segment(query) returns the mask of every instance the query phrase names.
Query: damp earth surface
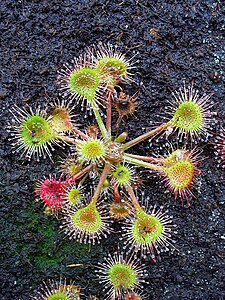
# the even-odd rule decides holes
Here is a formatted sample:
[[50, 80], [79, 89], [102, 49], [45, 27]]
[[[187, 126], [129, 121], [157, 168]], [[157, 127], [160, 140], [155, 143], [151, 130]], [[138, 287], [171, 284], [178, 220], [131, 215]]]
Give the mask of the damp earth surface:
[[[141, 173], [144, 179], [143, 190], [153, 204], [166, 207], [177, 225], [177, 233], [174, 237], [176, 250], [161, 254], [161, 259], [154, 264], [150, 258], [143, 260], [147, 267], [148, 278], [143, 290], [149, 299], [159, 300], [202, 299], [225, 300], [224, 255], [224, 205], [225, 199], [224, 170], [218, 165], [214, 147], [215, 137], [220, 127], [225, 125], [225, 90], [224, 86], [225, 48], [225, 10], [223, 1], [168, 1], [137, 1], [133, 0], [117, 1], [86, 1], [56, 0], [23, 1], [3, 0], [1, 4], [1, 41], [0, 130], [0, 188], [1, 192], [0, 213], [1, 217], [0, 244], [0, 300], [28, 300], [46, 279], [69, 278], [82, 287], [83, 300], [92, 295], [104, 300], [104, 294], [95, 274], [95, 265], [103, 260], [106, 253], [113, 253], [118, 248], [120, 224], [113, 224], [116, 233], [112, 234], [99, 245], [89, 247], [67, 239], [60, 231], [60, 222], [52, 216], [46, 216], [43, 212], [43, 206], [34, 193], [36, 181], [58, 171], [58, 162], [68, 149], [64, 150], [57, 148], [54, 153], [54, 164], [48, 159], [39, 161], [33, 160], [29, 161], [12, 151], [10, 128], [13, 124], [11, 109], [15, 104], [19, 106], [43, 107], [57, 98], [56, 79], [57, 70], [66, 62], [70, 62], [73, 57], [83, 53], [84, 48], [100, 42], [116, 45], [130, 58], [135, 55], [134, 84], [124, 87], [125, 91], [132, 94], [139, 93], [137, 110], [133, 117], [121, 122], [120, 131], [129, 131], [128, 140], [136, 137], [161, 122], [172, 92], [182, 86], [184, 81], [188, 84], [192, 82], [201, 93], [213, 93], [214, 109], [217, 113], [212, 124], [212, 135], [197, 144], [203, 149], [202, 155], [206, 158], [200, 165], [202, 172], [197, 178], [195, 191], [196, 199], [191, 200], [191, 206], [174, 199], [165, 190], [158, 177], [154, 177], [148, 170]], [[144, 155], [163, 154], [170, 148], [164, 138], [148, 140], [133, 148], [133, 153]], [[93, 122], [93, 117], [77, 110], [76, 114], [82, 127]], [[173, 141], [176, 146], [178, 142], [174, 137]]]

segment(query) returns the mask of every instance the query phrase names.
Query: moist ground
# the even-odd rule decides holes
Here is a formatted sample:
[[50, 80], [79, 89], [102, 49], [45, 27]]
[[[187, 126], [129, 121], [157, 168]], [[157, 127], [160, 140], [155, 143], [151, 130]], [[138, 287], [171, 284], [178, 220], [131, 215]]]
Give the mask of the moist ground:
[[[49, 160], [34, 161], [28, 162], [17, 153], [13, 153], [10, 138], [10, 127], [14, 124], [10, 110], [15, 104], [22, 108], [27, 104], [34, 108], [51, 102], [58, 96], [55, 83], [57, 70], [66, 62], [70, 62], [73, 57], [83, 53], [84, 48], [100, 42], [117, 45], [126, 52], [129, 59], [135, 55], [134, 83], [126, 90], [133, 94], [140, 91], [138, 110], [133, 118], [122, 124], [121, 130], [129, 130], [129, 140], [163, 121], [161, 116], [167, 112], [167, 104], [171, 99], [171, 92], [183, 85], [183, 80], [188, 84], [192, 82], [201, 93], [213, 93], [212, 100], [215, 104], [214, 109], [217, 113], [212, 128], [213, 136], [198, 144], [203, 149], [202, 156], [207, 158], [199, 165], [202, 171], [196, 182], [196, 199], [192, 200], [190, 206], [174, 200], [165, 190], [159, 178], [146, 171], [143, 172], [145, 195], [150, 197], [151, 204], [164, 205], [174, 217], [174, 222], [177, 226], [177, 233], [174, 237], [176, 250], [161, 254], [161, 260], [154, 264], [150, 258], [142, 261], [147, 265], [148, 282], [142, 286], [148, 299], [160, 300], [197, 299], [225, 300], [224, 279], [224, 204], [225, 197], [224, 172], [217, 162], [213, 145], [216, 136], [225, 119], [224, 83], [225, 45], [224, 39], [225, 21], [224, 6], [222, 1], [135, 1], [25, 1], [2, 0], [1, 5], [1, 80], [0, 87], [1, 109], [0, 130], [1, 148], [0, 152], [1, 226], [1, 243], [0, 300], [26, 300], [47, 279], [69, 278], [73, 280], [82, 287], [83, 299], [93, 294], [104, 300], [104, 294], [94, 272], [97, 262], [101, 262], [107, 253], [113, 253], [118, 247], [118, 233], [113, 234], [99, 245], [90, 247], [68, 240], [60, 231], [60, 222], [53, 217], [43, 215], [43, 206], [36, 198], [34, 191], [36, 181], [58, 170], [58, 162], [63, 155], [61, 150], [57, 149], [54, 154], [55, 165]], [[169, 146], [164, 139], [142, 142], [139, 147], [134, 147], [133, 153], [143, 154], [166, 153]], [[84, 116], [77, 111], [82, 128], [84, 124]], [[93, 119], [89, 116], [85, 124], [92, 123]], [[120, 224], [114, 224], [116, 231], [120, 231]], [[75, 267], [67, 267], [72, 264], [80, 264]]]

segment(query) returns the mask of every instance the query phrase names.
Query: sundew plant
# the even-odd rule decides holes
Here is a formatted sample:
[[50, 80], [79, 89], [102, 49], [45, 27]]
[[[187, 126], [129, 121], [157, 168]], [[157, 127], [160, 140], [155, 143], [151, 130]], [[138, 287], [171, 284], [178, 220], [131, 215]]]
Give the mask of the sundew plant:
[[[208, 136], [213, 122], [211, 95], [201, 94], [191, 85], [184, 85], [172, 94], [170, 103], [166, 110], [165, 122], [133, 139], [128, 139], [128, 133], [120, 130], [122, 122], [134, 114], [138, 106], [138, 93], [131, 95], [124, 93], [124, 87], [133, 83], [135, 70], [134, 59], [129, 59], [114, 46], [100, 44], [85, 50], [83, 54], [75, 58], [58, 72], [57, 85], [59, 96], [49, 113], [40, 109], [14, 107], [13, 114], [16, 124], [13, 129], [14, 137], [13, 145], [16, 151], [21, 152], [24, 157], [30, 160], [48, 157], [54, 162], [53, 149], [59, 145], [64, 153], [69, 144], [72, 152], [60, 161], [61, 174], [53, 175], [39, 179], [35, 191], [43, 203], [45, 211], [60, 218], [62, 232], [70, 239], [94, 245], [104, 239], [110, 239], [110, 235], [113, 230], [113, 222], [121, 222], [121, 233], [120, 238], [123, 252], [111, 254], [96, 266], [96, 273], [105, 290], [105, 299], [142, 299], [146, 297], [139, 291], [146, 280], [145, 268], [137, 262], [139, 257], [144, 261], [148, 256], [155, 262], [160, 256], [160, 252], [174, 248], [173, 235], [176, 227], [169, 212], [162, 207], [150, 206], [155, 202], [144, 195], [144, 181], [137, 170], [143, 168], [156, 174], [175, 198], [180, 199], [181, 210], [184, 202], [191, 206], [191, 199], [195, 197], [193, 190], [196, 178], [200, 174], [199, 163], [202, 159], [202, 151], [197, 147], [198, 141]], [[172, 144], [166, 156], [143, 156], [132, 153], [132, 148], [145, 140], [161, 136]], [[49, 286], [45, 285], [45, 290], [38, 299], [52, 300], [66, 299], [79, 299], [79, 289], [72, 284], [52, 283]], [[79, 125], [79, 108], [95, 116], [95, 124], [87, 125], [83, 130]], [[218, 144], [218, 150], [224, 155], [224, 131], [222, 131]], [[175, 135], [184, 146], [180, 147], [173, 145], [172, 140]], [[112, 124], [115, 124], [116, 130], [112, 129]], [[111, 132], [117, 132], [116, 136]]]

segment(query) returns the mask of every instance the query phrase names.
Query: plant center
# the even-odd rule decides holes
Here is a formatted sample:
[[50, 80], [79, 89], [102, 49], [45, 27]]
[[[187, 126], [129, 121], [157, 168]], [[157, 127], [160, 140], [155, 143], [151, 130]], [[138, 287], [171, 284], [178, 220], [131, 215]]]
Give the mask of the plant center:
[[122, 147], [121, 144], [113, 141], [106, 144], [106, 157], [109, 162], [114, 163], [119, 163], [123, 160], [123, 156], [124, 152]]

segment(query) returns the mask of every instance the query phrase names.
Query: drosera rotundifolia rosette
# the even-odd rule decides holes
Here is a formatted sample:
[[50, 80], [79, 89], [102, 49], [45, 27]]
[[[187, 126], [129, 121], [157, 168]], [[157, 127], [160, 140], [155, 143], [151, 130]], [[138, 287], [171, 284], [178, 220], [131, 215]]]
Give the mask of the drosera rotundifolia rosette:
[[[122, 238], [123, 248], [128, 256], [133, 252], [128, 265], [124, 261], [124, 254], [118, 253], [115, 260], [108, 266], [111, 271], [104, 271], [105, 280], [110, 289], [107, 293], [108, 300], [117, 297], [124, 299], [142, 299], [138, 291], [138, 262], [134, 265], [132, 261], [139, 257], [150, 256], [154, 262], [160, 257], [160, 253], [173, 248], [173, 237], [175, 225], [169, 213], [163, 208], [154, 206], [154, 199], [143, 196], [144, 182], [136, 169], [141, 167], [152, 172], [161, 177], [165, 185], [174, 196], [189, 204], [194, 195], [195, 178], [200, 172], [199, 163], [202, 159], [201, 150], [191, 145], [209, 136], [213, 119], [211, 95], [201, 94], [192, 86], [183, 85], [179, 90], [174, 92], [168, 110], [167, 121], [147, 132], [133, 139], [127, 141], [128, 132], [120, 132], [121, 121], [132, 115], [138, 107], [138, 94], [129, 95], [123, 92], [124, 85], [131, 85], [134, 80], [133, 73], [135, 68], [134, 59], [129, 59], [114, 46], [101, 44], [87, 49], [84, 54], [77, 57], [70, 63], [64, 65], [58, 73], [57, 84], [59, 92], [59, 100], [53, 102], [50, 114], [39, 108], [35, 110], [16, 107], [13, 111], [15, 122], [13, 129], [14, 149], [30, 160], [48, 157], [54, 162], [53, 150], [59, 146], [64, 149], [65, 145], [70, 145], [73, 153], [60, 161], [61, 175], [52, 175], [39, 181], [35, 190], [48, 212], [60, 217], [62, 232], [71, 239], [90, 244], [100, 243], [102, 238], [110, 238], [113, 221], [122, 221]], [[179, 140], [186, 146], [168, 149], [168, 155], [157, 157], [132, 154], [132, 147], [146, 140], [160, 135], [169, 139], [177, 133]], [[78, 124], [78, 108], [89, 111], [94, 115], [96, 123], [82, 129]], [[128, 282], [117, 282], [114, 272], [123, 272], [123, 268], [127, 273]], [[224, 139], [220, 137], [218, 141], [218, 149], [224, 156]], [[116, 124], [116, 136], [112, 135], [112, 124]], [[113, 111], [117, 113], [116, 122], [112, 122], [114, 116]]]
[[48, 280], [47, 282], [43, 282], [42, 287], [41, 285], [40, 290], [35, 291], [35, 296], [31, 296], [31, 300], [80, 300], [80, 287], [76, 286], [74, 282], [71, 282], [67, 283], [65, 279], [64, 282], [61, 278], [59, 282], [52, 280]]
[[137, 260], [131, 254], [129, 257], [125, 257], [124, 253], [119, 253], [115, 252], [112, 257], [110, 254], [108, 257], [106, 257], [104, 262], [99, 263], [96, 267], [96, 273], [100, 280], [104, 288], [105, 294], [105, 299], [124, 299], [124, 296], [128, 294], [128, 293], [132, 293], [135, 289], [139, 289], [143, 288], [142, 284], [147, 283], [146, 278], [147, 274], [144, 266], [139, 264]]

